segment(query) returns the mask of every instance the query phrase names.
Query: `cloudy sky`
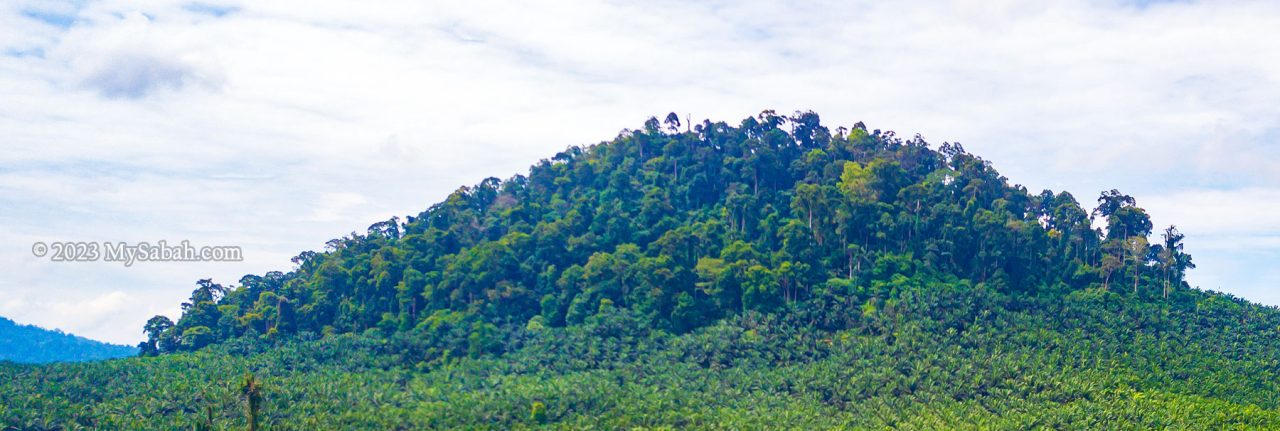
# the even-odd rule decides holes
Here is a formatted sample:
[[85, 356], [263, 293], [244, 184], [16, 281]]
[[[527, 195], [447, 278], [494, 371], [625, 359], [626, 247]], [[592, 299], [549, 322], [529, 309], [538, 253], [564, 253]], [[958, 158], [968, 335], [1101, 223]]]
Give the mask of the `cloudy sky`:
[[[933, 143], [957, 140], [1029, 189], [1069, 190], [1089, 206], [1101, 189], [1120, 188], [1153, 213], [1157, 226], [1176, 224], [1189, 236], [1188, 249], [1200, 267], [1189, 276], [1194, 285], [1280, 305], [1280, 82], [1280, 6], [1275, 2], [1154, 2], [1099, 1], [1033, 2], [558, 2], [550, 4], [410, 1], [373, 8], [361, 4], [308, 1], [209, 2], [19, 0], [0, 3], [0, 271], [0, 316], [115, 342], [138, 342], [144, 320], [158, 312], [174, 316], [199, 277], [234, 284], [242, 274], [291, 269], [290, 257], [380, 220], [417, 213], [460, 185], [514, 174], [568, 146], [599, 142], [666, 112], [735, 123], [762, 110], [815, 110], [831, 127], [859, 122], [905, 135], [920, 133]], [[32, 256], [34, 241], [160, 241], [243, 246], [246, 260], [233, 263], [59, 263]]]

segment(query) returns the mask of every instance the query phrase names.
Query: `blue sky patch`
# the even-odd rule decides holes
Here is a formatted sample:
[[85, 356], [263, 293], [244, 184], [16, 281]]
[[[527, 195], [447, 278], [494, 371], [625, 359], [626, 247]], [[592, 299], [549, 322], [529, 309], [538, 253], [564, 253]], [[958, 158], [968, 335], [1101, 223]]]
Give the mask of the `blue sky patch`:
[[20, 58], [32, 57], [35, 58], [45, 58], [45, 52], [43, 48], [35, 47], [36, 48], [25, 49], [11, 48], [4, 50], [4, 55], [9, 57]]
[[203, 14], [209, 15], [220, 18], [232, 13], [239, 11], [239, 8], [234, 6], [228, 6], [216, 5], [205, 3], [188, 3], [183, 8], [188, 11]]
[[55, 12], [31, 10], [24, 10], [20, 13], [25, 17], [33, 19], [55, 26], [62, 28], [68, 28], [72, 26], [76, 19], [74, 14], [55, 13]]

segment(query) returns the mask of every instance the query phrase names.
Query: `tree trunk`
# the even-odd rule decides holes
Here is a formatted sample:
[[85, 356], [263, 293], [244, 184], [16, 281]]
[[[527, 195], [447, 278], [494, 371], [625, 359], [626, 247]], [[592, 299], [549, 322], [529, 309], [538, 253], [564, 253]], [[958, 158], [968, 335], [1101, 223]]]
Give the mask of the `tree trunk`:
[[1138, 286], [1140, 279], [1140, 272], [1141, 266], [1135, 262], [1135, 274], [1133, 292], [1136, 295], [1138, 292]]
[[853, 279], [854, 269], [854, 256], [852, 252], [847, 251], [848, 259], [848, 279], [851, 280]]

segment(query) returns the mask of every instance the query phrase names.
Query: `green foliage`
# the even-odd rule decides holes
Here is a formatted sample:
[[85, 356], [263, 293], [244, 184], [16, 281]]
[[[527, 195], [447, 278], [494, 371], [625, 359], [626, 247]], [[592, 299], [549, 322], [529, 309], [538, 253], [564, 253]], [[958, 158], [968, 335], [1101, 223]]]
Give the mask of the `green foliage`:
[[[261, 400], [256, 418], [260, 429], [418, 429], [463, 428], [517, 429], [540, 425], [560, 429], [600, 428], [1021, 429], [1029, 428], [1158, 429], [1268, 429], [1280, 426], [1280, 342], [1275, 336], [1280, 319], [1275, 310], [1218, 294], [1177, 290], [1167, 302], [1154, 303], [1095, 288], [1031, 299], [1002, 293], [986, 287], [943, 282], [916, 275], [896, 294], [877, 296], [858, 292], [826, 306], [813, 299], [773, 314], [746, 312], [679, 335], [638, 326], [643, 318], [617, 307], [576, 326], [504, 333], [512, 347], [503, 356], [458, 357], [431, 365], [418, 364], [431, 346], [425, 335], [376, 337], [348, 334], [270, 346], [236, 340], [188, 353], [102, 362], [44, 365], [0, 364], [0, 422], [21, 429], [189, 429], [209, 422], [216, 429], [247, 429], [251, 416], [245, 373], [251, 372]], [[818, 315], [850, 318], [825, 330], [810, 322]], [[879, 304], [868, 314], [857, 310], [867, 303]]]
[[783, 117], [767, 111], [739, 123], [682, 124], [673, 114], [599, 145], [570, 148], [521, 175], [462, 188], [415, 217], [389, 220], [297, 256], [294, 270], [246, 276], [231, 288], [201, 279], [177, 322], [158, 316], [145, 326], [147, 357], [93, 364], [0, 365], [0, 422], [19, 428], [172, 429], [208, 425], [273, 429], [599, 428], [830, 429], [1274, 428], [1279, 426], [1280, 312], [1220, 294], [1197, 291], [1182, 280], [1193, 265], [1173, 227], [1152, 245], [1150, 219], [1133, 198], [1114, 190], [1101, 194], [1096, 214], [1107, 220], [1107, 231], [1093, 229], [1089, 214], [1069, 192], [1031, 194], [955, 143], [934, 150], [919, 136], [908, 140], [860, 125], [831, 134], [812, 112]]
[[240, 388], [241, 396], [245, 402], [245, 416], [249, 431], [257, 431], [258, 425], [262, 400], [261, 388], [253, 374], [246, 374]]
[[209, 327], [203, 326], [194, 326], [184, 330], [181, 336], [182, 343], [182, 347], [189, 350], [196, 350], [209, 344], [215, 339], [212, 331]]
[[546, 405], [539, 401], [534, 401], [531, 406], [531, 411], [530, 420], [537, 424], [545, 424], [547, 421]]

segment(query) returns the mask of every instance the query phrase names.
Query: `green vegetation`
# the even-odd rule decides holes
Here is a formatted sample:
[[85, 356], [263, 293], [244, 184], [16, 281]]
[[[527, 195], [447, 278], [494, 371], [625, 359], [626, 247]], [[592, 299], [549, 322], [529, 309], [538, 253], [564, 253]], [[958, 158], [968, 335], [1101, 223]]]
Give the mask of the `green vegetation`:
[[1182, 277], [1193, 264], [1175, 227], [1157, 233], [1136, 199], [1111, 189], [1091, 214], [1068, 192], [1032, 194], [998, 175], [987, 162], [948, 142], [934, 150], [919, 136], [909, 140], [861, 126], [829, 132], [812, 112], [783, 117], [767, 111], [736, 126], [707, 122], [690, 127], [673, 114], [596, 146], [574, 147], [534, 166], [528, 175], [465, 186], [418, 216], [375, 223], [367, 232], [329, 241], [325, 252], [300, 254], [294, 271], [245, 276], [235, 288], [201, 279], [177, 322], [159, 316], [146, 323], [142, 357], [88, 364], [0, 365], [0, 422], [19, 429], [211, 429], [624, 428], [1003, 428], [1210, 429], [1280, 427], [1280, 312], [1228, 296], [1189, 288]]
[[9, 319], [0, 316], [0, 361], [8, 361], [26, 363], [37, 363], [97, 360], [132, 356], [138, 353], [138, 349], [128, 346], [114, 345], [100, 342], [53, 330], [49, 330], [29, 325], [20, 325]]

